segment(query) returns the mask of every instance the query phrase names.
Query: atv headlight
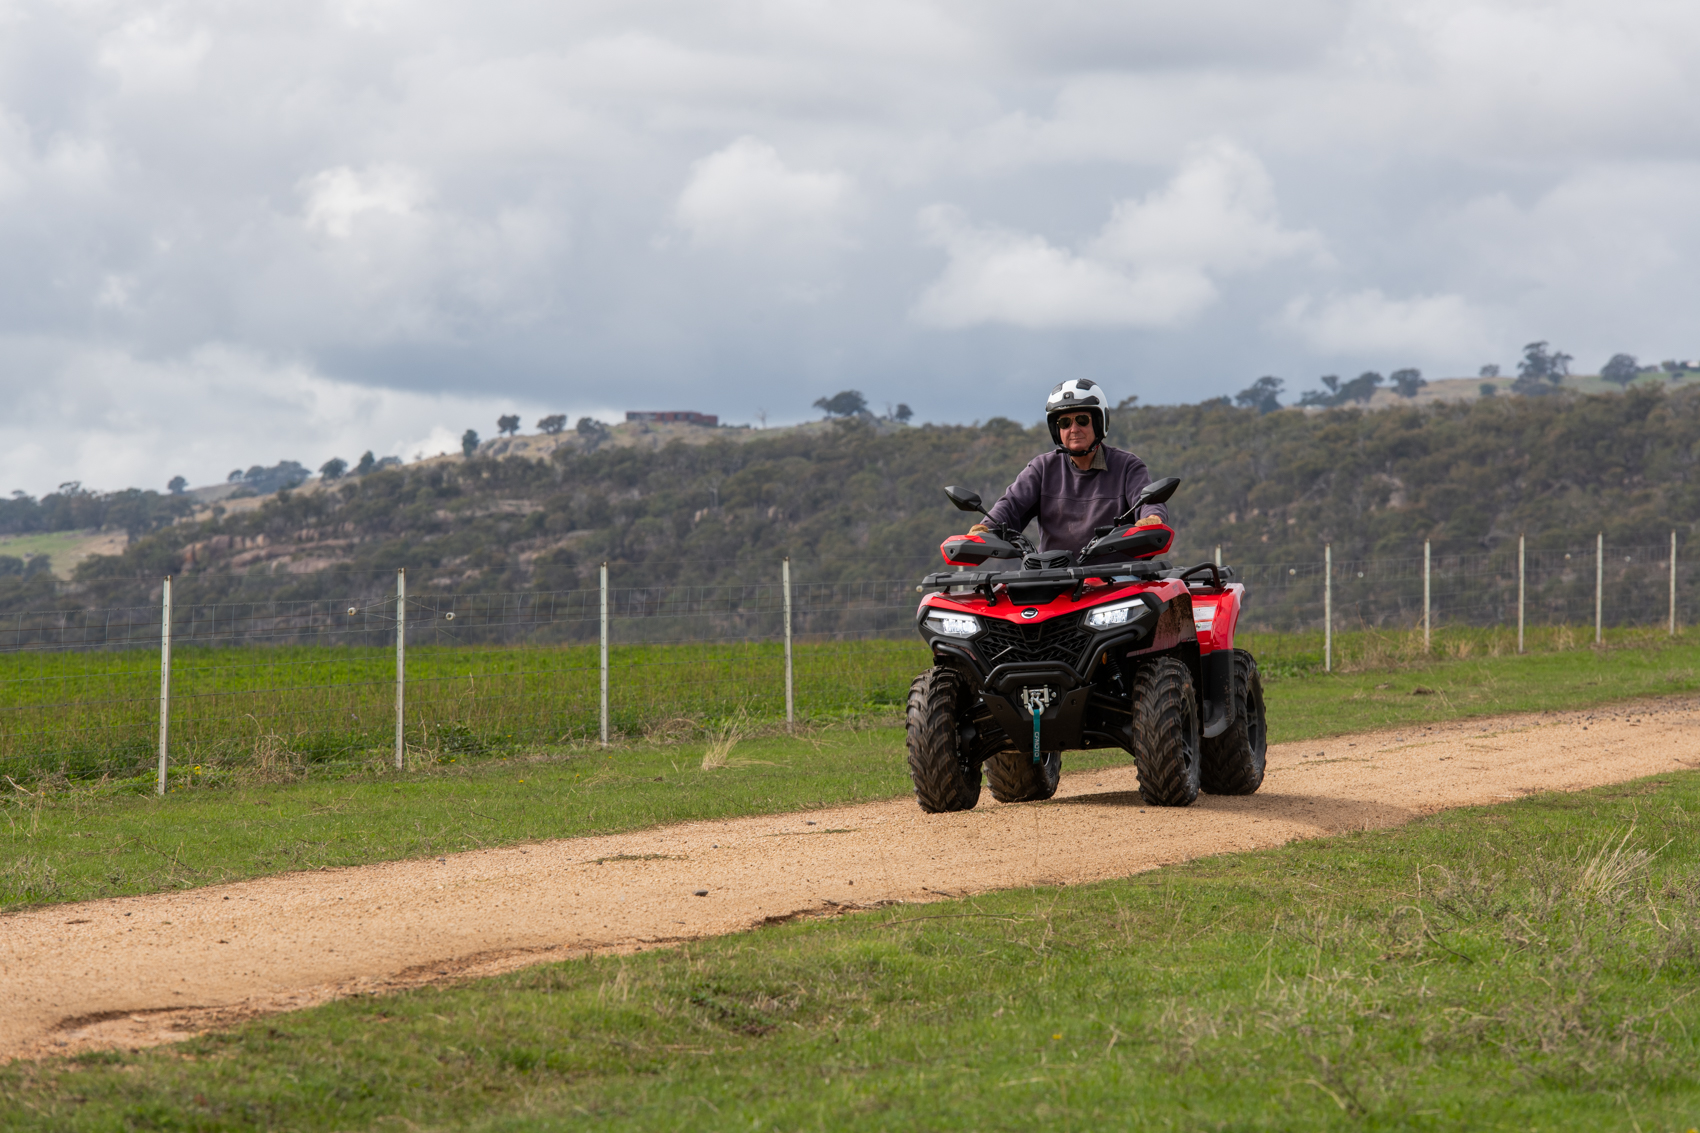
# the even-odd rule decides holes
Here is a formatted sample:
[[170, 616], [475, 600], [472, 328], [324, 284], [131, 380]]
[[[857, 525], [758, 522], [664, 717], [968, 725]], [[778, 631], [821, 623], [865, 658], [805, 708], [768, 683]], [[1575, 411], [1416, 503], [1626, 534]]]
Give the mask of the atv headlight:
[[1144, 602], [1137, 599], [1091, 609], [1085, 618], [1087, 627], [1094, 630], [1110, 629], [1126, 625], [1136, 617], [1136, 612], [1147, 608]]
[[979, 622], [974, 616], [956, 613], [933, 613], [926, 618], [926, 624], [934, 631], [945, 635], [964, 638], [974, 636], [980, 629]]

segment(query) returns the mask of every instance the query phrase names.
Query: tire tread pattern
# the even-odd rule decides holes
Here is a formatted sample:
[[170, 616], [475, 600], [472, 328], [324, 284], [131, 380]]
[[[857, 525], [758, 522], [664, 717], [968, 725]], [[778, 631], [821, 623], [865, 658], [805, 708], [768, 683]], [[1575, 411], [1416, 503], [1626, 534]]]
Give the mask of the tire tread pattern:
[[958, 723], [963, 695], [960, 675], [946, 666], [937, 666], [917, 676], [912, 683], [907, 706], [907, 760], [919, 805], [928, 814], [972, 809], [978, 801], [981, 787], [980, 768], [965, 765], [959, 754]]
[[1001, 803], [1009, 803], [1047, 800], [1054, 796], [1060, 782], [1061, 754], [1057, 752], [1046, 752], [1042, 763], [1034, 765], [1030, 752], [1005, 750], [990, 758], [985, 765], [986, 778], [994, 799]]
[[1200, 772], [1198, 711], [1191, 673], [1183, 662], [1173, 657], [1163, 657], [1141, 665], [1135, 672], [1132, 698], [1135, 759], [1140, 792], [1148, 806], [1189, 806], [1198, 798]]

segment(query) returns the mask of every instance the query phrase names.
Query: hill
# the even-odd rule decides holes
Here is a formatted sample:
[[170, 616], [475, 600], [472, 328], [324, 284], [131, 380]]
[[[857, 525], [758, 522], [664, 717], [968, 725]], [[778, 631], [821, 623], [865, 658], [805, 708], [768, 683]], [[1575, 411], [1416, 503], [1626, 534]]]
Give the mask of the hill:
[[[209, 509], [140, 535], [119, 555], [89, 557], [69, 585], [41, 575], [0, 577], [0, 605], [9, 609], [141, 601], [167, 572], [193, 578], [199, 602], [230, 594], [312, 597], [331, 584], [320, 571], [365, 572], [375, 594], [390, 586], [389, 572], [405, 564], [421, 589], [469, 592], [592, 587], [601, 561], [619, 564], [627, 585], [768, 579], [781, 555], [803, 560], [821, 581], [900, 576], [926, 569], [941, 538], [965, 525], [939, 492], [944, 483], [966, 483], [992, 499], [1049, 440], [1042, 428], [996, 418], [981, 425], [902, 427], [856, 421], [728, 438], [704, 429], [698, 443], [563, 444], [544, 456], [528, 450], [431, 460], [256, 501], [241, 513]], [[1649, 387], [1618, 394], [1510, 398], [1262, 415], [1223, 404], [1125, 408], [1111, 414], [1111, 442], [1139, 453], [1158, 472], [1186, 479], [1172, 506], [1180, 534], [1175, 558], [1203, 558], [1217, 542], [1238, 562], [1313, 561], [1326, 540], [1343, 556], [1409, 555], [1428, 537], [1440, 554], [1481, 550], [1528, 532], [1533, 548], [1581, 548], [1600, 530], [1613, 543], [1658, 543], [1674, 527], [1689, 533], [1700, 516], [1700, 392]], [[338, 594], [355, 585], [359, 574], [337, 576]]]

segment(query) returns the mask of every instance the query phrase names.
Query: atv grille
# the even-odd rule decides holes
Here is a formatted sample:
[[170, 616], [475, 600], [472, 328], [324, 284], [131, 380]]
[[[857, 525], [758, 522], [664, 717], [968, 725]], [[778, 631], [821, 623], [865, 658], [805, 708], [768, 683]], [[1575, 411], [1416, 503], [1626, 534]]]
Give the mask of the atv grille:
[[988, 666], [1022, 662], [1058, 662], [1076, 666], [1092, 635], [1083, 627], [1081, 614], [1071, 614], [1034, 625], [1018, 625], [999, 620], [983, 619], [984, 629], [975, 642]]

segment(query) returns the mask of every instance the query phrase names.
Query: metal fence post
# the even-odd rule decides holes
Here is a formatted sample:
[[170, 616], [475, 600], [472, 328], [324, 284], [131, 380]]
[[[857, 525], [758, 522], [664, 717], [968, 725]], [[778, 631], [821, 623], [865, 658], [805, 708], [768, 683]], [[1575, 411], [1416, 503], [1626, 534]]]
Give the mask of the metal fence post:
[[599, 718], [600, 741], [605, 748], [609, 741], [609, 597], [608, 564], [603, 562], [600, 569], [600, 685]]
[[1425, 655], [1431, 651], [1431, 636], [1432, 632], [1431, 613], [1431, 541], [1425, 539], [1423, 569], [1423, 630]]
[[793, 624], [792, 611], [791, 561], [787, 555], [782, 563], [784, 640], [785, 678], [785, 711], [788, 732], [794, 728]]
[[1517, 651], [1521, 655], [1524, 651], [1525, 626], [1526, 574], [1526, 536], [1520, 533], [1518, 560], [1518, 599], [1517, 622], [1518, 626]]
[[1671, 533], [1669, 572], [1669, 635], [1674, 637], [1676, 632], [1676, 590], [1677, 568], [1677, 532], [1673, 529]]
[[1595, 600], [1595, 643], [1600, 645], [1603, 641], [1603, 533], [1597, 533], [1596, 544], [1596, 577]]
[[162, 620], [158, 756], [157, 793], [162, 796], [166, 793], [167, 777], [170, 698], [172, 599], [171, 589], [172, 581], [171, 576], [165, 576], [162, 587]]
[[405, 769], [405, 743], [404, 738], [405, 704], [405, 617], [406, 600], [405, 568], [398, 568], [397, 581], [396, 614], [395, 717], [395, 766], [398, 771]]
[[1331, 544], [1325, 544], [1325, 672], [1332, 672], [1332, 553]]

